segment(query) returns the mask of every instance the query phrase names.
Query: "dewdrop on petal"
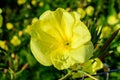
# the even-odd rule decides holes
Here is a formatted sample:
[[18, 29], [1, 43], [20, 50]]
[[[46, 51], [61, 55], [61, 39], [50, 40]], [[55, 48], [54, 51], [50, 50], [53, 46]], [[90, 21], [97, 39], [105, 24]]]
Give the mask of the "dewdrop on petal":
[[93, 45], [91, 41], [91, 37], [90, 33], [88, 29], [84, 23], [80, 21], [80, 16], [75, 12], [68, 12], [65, 10], [61, 8], [59, 8], [54, 11], [47, 10], [40, 16], [39, 20], [32, 24], [30, 31], [31, 30], [30, 36], [31, 34], [31, 40], [30, 42], [31, 50], [34, 56], [41, 64], [45, 66], [49, 66], [53, 65], [56, 68], [60, 70], [66, 69], [73, 65], [77, 63], [83, 63], [89, 60], [93, 55], [93, 49], [94, 49]]
[[21, 40], [17, 37], [19, 36], [14, 35], [10, 42], [12, 43], [10, 44], [14, 44], [12, 45], [17, 46], [21, 44]]

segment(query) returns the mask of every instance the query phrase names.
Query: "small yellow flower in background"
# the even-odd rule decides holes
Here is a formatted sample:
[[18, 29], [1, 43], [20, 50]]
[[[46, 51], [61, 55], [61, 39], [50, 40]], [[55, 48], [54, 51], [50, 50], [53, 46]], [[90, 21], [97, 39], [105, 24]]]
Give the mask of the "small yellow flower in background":
[[93, 1], [91, 0], [87, 0], [88, 3], [89, 1], [89, 3]]
[[0, 7], [0, 27], [2, 27], [3, 22], [3, 18], [1, 14], [2, 13], [2, 9]]
[[21, 44], [21, 40], [17, 37], [19, 36], [14, 35], [10, 42], [15, 46], [17, 46]]
[[108, 15], [107, 22], [109, 25], [115, 25], [118, 21], [119, 20], [115, 17], [117, 16], [111, 15], [109, 17]]
[[110, 37], [110, 36], [112, 32], [112, 30], [110, 26], [104, 26], [102, 30], [102, 32], [100, 38], [106, 38]]
[[8, 46], [6, 45], [6, 41], [4, 41], [0, 40], [0, 47], [3, 49], [8, 50]]
[[39, 2], [39, 7], [43, 7], [44, 6], [44, 2]]
[[61, 8], [59, 8], [54, 11], [51, 11], [49, 10], [45, 12], [40, 16], [39, 20], [32, 24], [31, 29], [31, 41], [30, 43], [32, 52], [36, 59], [42, 64], [46, 66], [55, 65], [53, 66], [60, 70], [66, 69], [75, 64], [76, 63], [83, 63], [87, 61], [92, 57], [93, 53], [93, 45], [91, 41], [91, 37], [90, 33], [88, 29], [84, 23], [80, 21], [80, 17], [76, 12], [72, 12], [70, 13]]
[[35, 16], [32, 20], [32, 24], [36, 22], [37, 20], [38, 22], [38, 18], [36, 17]]
[[66, 11], [70, 12], [68, 11], [71, 11], [71, 9], [72, 8], [68, 7], [67, 6]]
[[23, 31], [19, 31], [18, 34], [19, 38], [20, 37], [23, 35]]
[[118, 19], [120, 19], [120, 11], [117, 15]]
[[115, 32], [117, 30], [120, 29], [120, 23], [118, 24], [116, 24], [113, 28]]
[[25, 0], [17, 0], [18, 5], [21, 5], [25, 3], [27, 1]]
[[30, 31], [30, 25], [27, 25], [27, 26], [24, 31], [26, 31], [24, 32], [30, 34], [31, 29]]
[[120, 54], [120, 46], [119, 47], [118, 45], [117, 50]]
[[8, 22], [7, 24], [6, 22], [6, 27], [9, 31], [10, 30], [14, 27], [12, 23]]
[[77, 12], [80, 13], [80, 18], [84, 18], [86, 14], [85, 10], [82, 9], [84, 8], [77, 8]]
[[0, 15], [2, 13], [2, 9], [0, 7]]
[[0, 14], [0, 27], [2, 27], [3, 22], [3, 18]]
[[94, 12], [94, 7], [90, 6], [88, 6], [85, 10], [87, 15], [90, 16], [92, 16]]
[[36, 0], [32, 0], [31, 3], [31, 4], [35, 6], [37, 3], [37, 1]]

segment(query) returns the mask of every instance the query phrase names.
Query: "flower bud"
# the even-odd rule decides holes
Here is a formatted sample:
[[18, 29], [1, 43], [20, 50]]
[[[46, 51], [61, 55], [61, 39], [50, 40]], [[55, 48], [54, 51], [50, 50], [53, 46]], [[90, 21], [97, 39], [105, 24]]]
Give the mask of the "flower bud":
[[9, 30], [11, 30], [13, 28], [13, 24], [9, 22], [6, 24], [6, 28]]
[[118, 45], [117, 50], [120, 54], [120, 46], [119, 47]]
[[112, 30], [109, 26], [104, 26], [106, 27], [103, 27], [102, 31], [101, 38], [106, 38], [110, 37]]
[[39, 5], [39, 7], [43, 7], [44, 6], [44, 2], [40, 2]]
[[82, 8], [77, 8], [77, 12], [81, 14], [80, 15], [81, 17], [79, 18], [84, 18], [85, 17], [86, 13]]
[[3, 49], [8, 50], [8, 46], [6, 45], [6, 41], [4, 41], [0, 40], [0, 47]]
[[37, 1], [36, 0], [32, 0], [31, 3], [34, 7], [37, 3]]
[[85, 10], [88, 16], [92, 16], [94, 12], [94, 7], [90, 6], [88, 6]]
[[17, 0], [18, 5], [21, 5], [25, 3], [27, 1], [25, 0]]
[[21, 44], [21, 42], [19, 38], [17, 37], [19, 36], [14, 35], [10, 42], [15, 46], [17, 46]]
[[109, 17], [108, 15], [107, 22], [109, 25], [115, 25], [118, 21], [119, 20], [115, 17], [117, 16], [111, 15]]

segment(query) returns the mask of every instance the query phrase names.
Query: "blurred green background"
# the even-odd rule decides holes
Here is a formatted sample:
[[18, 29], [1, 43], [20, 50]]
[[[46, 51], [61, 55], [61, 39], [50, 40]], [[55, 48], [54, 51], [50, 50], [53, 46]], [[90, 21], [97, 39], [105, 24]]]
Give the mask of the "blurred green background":
[[[105, 41], [111, 37], [113, 32], [120, 28], [120, 0], [0, 0], [0, 80], [56, 80], [60, 78], [66, 74], [67, 72], [66, 70], [60, 71], [59, 71], [52, 66], [48, 67], [42, 65], [36, 61], [31, 52], [29, 42], [30, 42], [30, 38], [29, 33], [30, 32], [29, 28], [31, 24], [35, 22], [44, 11], [49, 10], [54, 10], [59, 7], [63, 8], [68, 11], [74, 11], [78, 12], [81, 16], [81, 20], [87, 25], [91, 32], [92, 38], [96, 51], [99, 51], [101, 48], [105, 43]], [[97, 55], [98, 56], [102, 54], [108, 53], [110, 54], [103, 59], [102, 58], [103, 63], [107, 64], [111, 70], [114, 69], [120, 69], [120, 31], [117, 36], [113, 40], [106, 49]], [[118, 71], [110, 73], [110, 80], [120, 80], [120, 71]], [[106, 75], [99, 76], [101, 80], [105, 80]], [[98, 35], [100, 31], [101, 29], [101, 34], [100, 36]], [[92, 31], [91, 29], [92, 26]], [[78, 79], [73, 79], [76, 80]]]

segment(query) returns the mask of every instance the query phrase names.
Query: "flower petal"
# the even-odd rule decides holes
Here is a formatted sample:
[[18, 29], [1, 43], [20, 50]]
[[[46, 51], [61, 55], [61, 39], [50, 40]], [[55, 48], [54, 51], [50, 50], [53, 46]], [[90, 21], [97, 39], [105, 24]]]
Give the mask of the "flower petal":
[[49, 57], [49, 54], [46, 55], [40, 51], [42, 50], [40, 49], [38, 44], [37, 41], [33, 41], [32, 39], [30, 45], [31, 43], [31, 49], [34, 56], [37, 60], [39, 62], [43, 65], [48, 66], [52, 65], [51, 61]]
[[[64, 37], [65, 33], [64, 35], [62, 28], [61, 30], [62, 27], [60, 25], [61, 21], [61, 17], [58, 17], [59, 19], [56, 18], [55, 13], [56, 12], [51, 11], [47, 11], [43, 13], [40, 17], [41, 25], [41, 29], [45, 32], [49, 34], [59, 40], [63, 40], [63, 39], [65, 36]], [[62, 12], [58, 14], [61, 14], [62, 17]]]
[[63, 30], [67, 40], [70, 40], [72, 38], [73, 32], [72, 31], [74, 24], [75, 21], [73, 16], [69, 13], [67, 12], [63, 12], [62, 18], [61, 21], [61, 26]]
[[30, 44], [32, 52], [36, 59], [42, 64], [47, 66], [51, 65], [51, 62], [50, 57], [49, 57], [51, 52], [59, 46], [59, 42], [53, 37], [40, 29], [40, 24], [41, 26], [40, 21], [38, 21], [32, 25], [31, 28], [31, 44], [30, 42], [31, 46]]
[[61, 70], [66, 69], [73, 65], [75, 62], [70, 56], [69, 53], [70, 52], [66, 50], [66, 51], [61, 48], [60, 48], [56, 50], [51, 53], [51, 59], [52, 63], [57, 69]]
[[72, 48], [76, 48], [79, 47], [79, 46], [84, 44], [88, 42], [89, 40], [90, 42], [91, 36], [91, 35], [88, 29], [83, 22], [80, 21], [74, 25], [73, 31], [72, 44]]
[[89, 42], [83, 45], [78, 48], [71, 50], [70, 53], [71, 57], [77, 61], [79, 63], [83, 63], [87, 61], [89, 58], [90, 60], [90, 56], [91, 58], [93, 54], [93, 46], [92, 42]]

